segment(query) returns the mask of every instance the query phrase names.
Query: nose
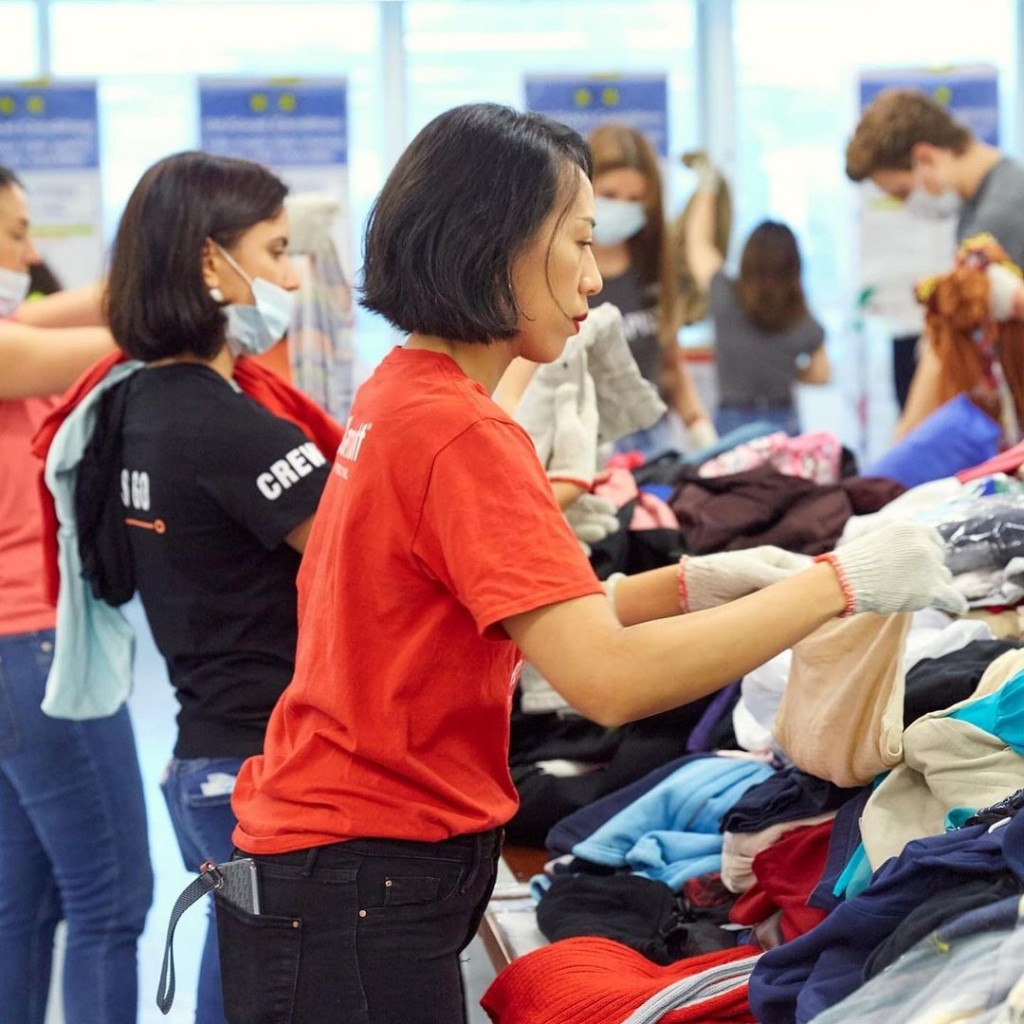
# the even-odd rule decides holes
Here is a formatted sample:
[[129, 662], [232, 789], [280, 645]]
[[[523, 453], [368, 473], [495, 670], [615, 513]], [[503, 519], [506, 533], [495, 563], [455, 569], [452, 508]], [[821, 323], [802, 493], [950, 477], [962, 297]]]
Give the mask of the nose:
[[592, 251], [587, 248], [588, 257], [583, 269], [580, 282], [580, 293], [586, 296], [594, 296], [602, 290], [603, 280]]
[[286, 257], [284, 263], [284, 272], [280, 287], [282, 287], [289, 291], [294, 291], [298, 289], [300, 285], [300, 281], [294, 265], [291, 260]]
[[38, 265], [42, 262], [42, 258], [33, 241], [29, 238], [26, 242], [26, 248], [25, 259], [26, 265], [30, 267]]

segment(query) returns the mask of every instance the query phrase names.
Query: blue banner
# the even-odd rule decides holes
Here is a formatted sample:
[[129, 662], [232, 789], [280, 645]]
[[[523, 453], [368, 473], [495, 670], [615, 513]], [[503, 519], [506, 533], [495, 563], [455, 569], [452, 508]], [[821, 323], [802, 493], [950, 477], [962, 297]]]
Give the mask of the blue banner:
[[648, 137], [662, 159], [668, 156], [667, 79], [665, 75], [530, 75], [525, 78], [526, 109], [544, 114], [573, 128], [585, 138], [594, 128], [606, 121], [621, 121], [640, 131]]
[[95, 83], [0, 83], [0, 155], [4, 164], [19, 172], [96, 169], [99, 165], [97, 99]]
[[999, 142], [999, 108], [998, 71], [994, 66], [981, 65], [957, 68], [936, 68], [882, 69], [861, 72], [860, 101], [862, 111], [885, 88], [917, 89], [925, 92], [948, 109], [955, 119], [967, 126], [980, 141], [997, 147]]
[[344, 80], [249, 81], [205, 79], [200, 82], [200, 118], [201, 148], [205, 151], [253, 160], [275, 168], [336, 166], [347, 164], [347, 88]]

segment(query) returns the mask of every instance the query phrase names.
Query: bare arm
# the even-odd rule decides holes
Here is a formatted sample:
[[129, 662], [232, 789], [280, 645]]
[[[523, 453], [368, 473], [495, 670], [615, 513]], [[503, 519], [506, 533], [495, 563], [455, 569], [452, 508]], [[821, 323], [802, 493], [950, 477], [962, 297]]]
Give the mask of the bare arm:
[[61, 291], [41, 299], [24, 303], [18, 308], [15, 318], [19, 323], [37, 327], [94, 327], [105, 326], [106, 322], [103, 312], [102, 305], [105, 286], [102, 281], [85, 287]]
[[103, 328], [78, 328], [46, 329], [10, 322], [0, 324], [0, 399], [15, 399], [60, 394], [88, 367], [114, 349], [114, 343], [109, 331]]
[[708, 416], [686, 365], [681, 347], [675, 341], [662, 347], [662, 356], [661, 377], [664, 391], [669, 397], [671, 406], [676, 410], [687, 426], [697, 420]]
[[819, 385], [829, 384], [831, 373], [830, 365], [824, 345], [821, 345], [811, 353], [808, 365], [797, 372], [797, 378], [801, 383]]
[[313, 523], [314, 517], [310, 516], [309, 518], [298, 525], [284, 538], [287, 545], [302, 554], [306, 546]]
[[714, 245], [715, 217], [717, 202], [717, 192], [701, 188], [694, 193], [690, 213], [687, 219], [684, 242], [687, 263], [692, 276], [701, 292], [707, 292], [713, 277], [723, 267], [723, 258]]
[[[504, 620], [506, 630], [528, 659], [564, 698], [586, 717], [608, 727], [645, 717], [697, 699], [750, 672], [843, 611], [844, 598], [832, 568], [821, 563], [758, 592], [725, 605], [688, 615], [622, 626], [603, 597], [591, 596], [553, 605]], [[615, 600], [623, 620], [634, 621], [634, 615], [671, 615], [670, 581], [674, 587], [674, 568], [622, 580]]]
[[941, 395], [941, 364], [930, 342], [926, 340], [913, 376], [905, 406], [893, 436], [894, 441], [900, 440], [916, 427], [942, 404]]

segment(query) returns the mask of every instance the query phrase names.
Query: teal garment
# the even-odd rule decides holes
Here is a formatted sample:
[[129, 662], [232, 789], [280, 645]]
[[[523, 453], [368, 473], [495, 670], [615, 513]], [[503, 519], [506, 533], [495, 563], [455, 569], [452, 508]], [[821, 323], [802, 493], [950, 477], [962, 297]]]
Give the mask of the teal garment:
[[[870, 883], [873, 873], [863, 841], [854, 850], [837, 880], [832, 891], [833, 896], [851, 899], [863, 892]], [[886, 770], [875, 776], [871, 783], [872, 791], [876, 791], [883, 781], [891, 774], [891, 770]]]
[[93, 432], [101, 399], [107, 390], [144, 366], [141, 362], [129, 361], [115, 364], [72, 411], [54, 436], [45, 465], [44, 480], [52, 495], [58, 524], [58, 562], [60, 580], [57, 603], [55, 645], [41, 710], [53, 717], [83, 720], [114, 715], [130, 695], [134, 649], [134, 630], [120, 610], [93, 596], [91, 586], [82, 576], [74, 498], [79, 463]]
[[1024, 755], [1024, 670], [1005, 683], [998, 691], [965, 705], [948, 716], [972, 724], [1003, 741], [1016, 753]]
[[837, 881], [833, 889], [833, 895], [837, 897], [844, 897], [848, 900], [857, 896], [869, 886], [873, 872], [862, 842], [854, 851]]
[[944, 821], [944, 830], [948, 832], [957, 830], [965, 825], [966, 821], [976, 814], [979, 808], [963, 807], [953, 807], [946, 815]]

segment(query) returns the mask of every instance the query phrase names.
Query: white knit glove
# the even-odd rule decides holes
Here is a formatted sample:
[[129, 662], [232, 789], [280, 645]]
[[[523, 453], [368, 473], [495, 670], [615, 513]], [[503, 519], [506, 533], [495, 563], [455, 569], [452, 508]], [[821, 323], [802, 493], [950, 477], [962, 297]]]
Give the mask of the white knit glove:
[[1018, 294], [1024, 290], [1024, 282], [1021, 277], [1002, 264], [993, 263], [986, 266], [985, 273], [989, 283], [989, 307], [992, 318], [1000, 323], [1013, 319], [1015, 308], [1020, 302]]
[[885, 614], [914, 611], [933, 606], [951, 614], [964, 614], [968, 609], [967, 600], [951, 584], [952, 576], [944, 561], [946, 545], [935, 528], [925, 524], [904, 522], [885, 525], [815, 560], [828, 562], [835, 570], [847, 602], [845, 614], [870, 611]]
[[718, 435], [712, 422], [707, 418], [702, 416], [691, 422], [687, 428], [687, 439], [693, 452], [697, 452], [709, 447], [718, 441]]
[[570, 482], [590, 490], [597, 467], [597, 446], [598, 414], [593, 380], [586, 372], [583, 376], [581, 396], [580, 385], [572, 383], [560, 384], [555, 393], [554, 406], [554, 431], [551, 456], [547, 468], [549, 480]]
[[620, 523], [615, 505], [608, 499], [594, 494], [583, 493], [564, 510], [565, 517], [577, 538], [588, 545], [602, 540], [620, 528]]
[[684, 613], [716, 607], [757, 591], [809, 567], [813, 562], [809, 556], [789, 552], [775, 546], [761, 546], [750, 549], [700, 556], [683, 556], [679, 563], [678, 582], [681, 608]]

